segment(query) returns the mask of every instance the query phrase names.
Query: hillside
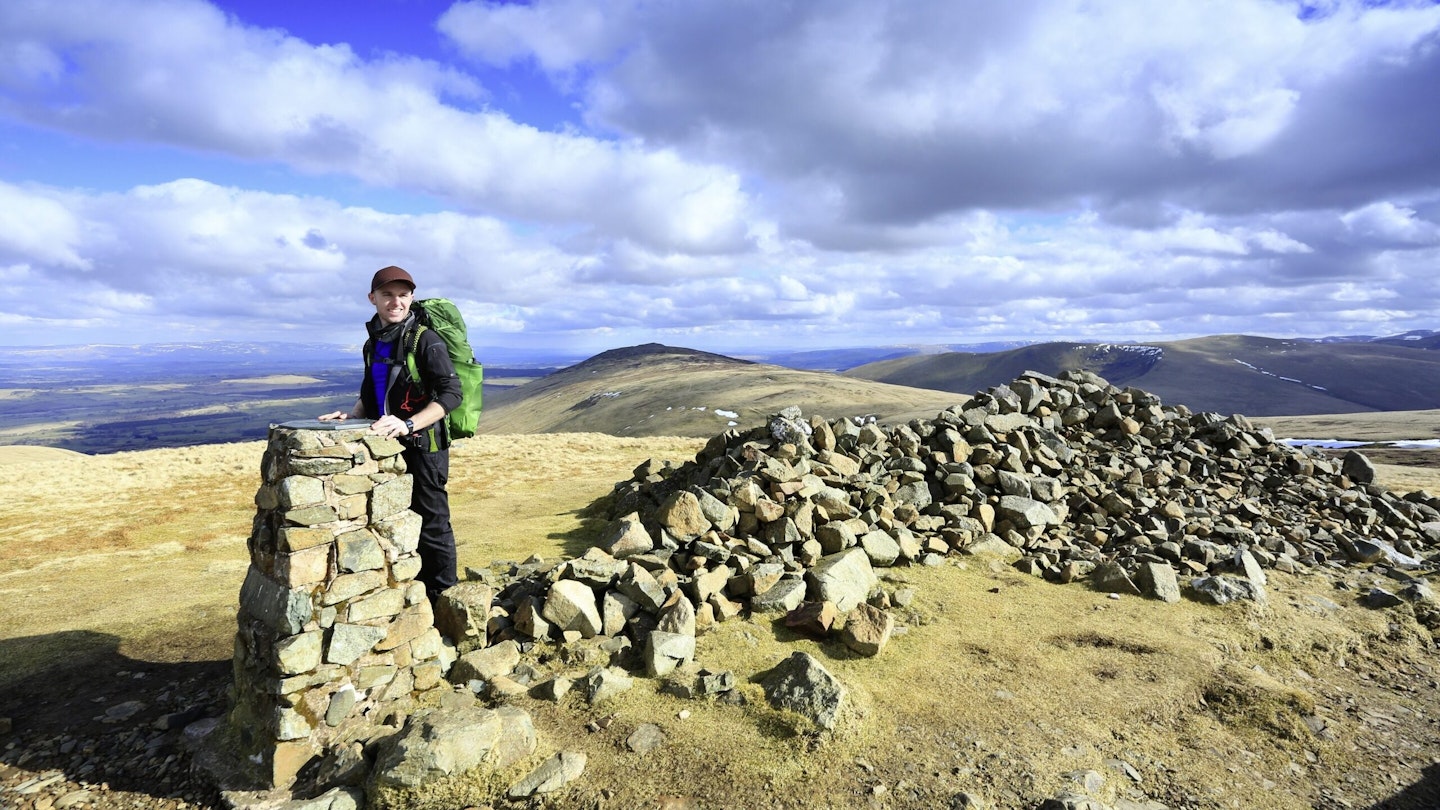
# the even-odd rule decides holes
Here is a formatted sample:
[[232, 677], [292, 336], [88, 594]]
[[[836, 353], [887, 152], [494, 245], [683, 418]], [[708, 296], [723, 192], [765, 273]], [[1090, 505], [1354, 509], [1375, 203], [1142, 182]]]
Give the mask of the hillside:
[[[736, 617], [699, 638], [698, 654], [706, 666], [735, 673], [746, 705], [667, 696], [651, 678], [605, 706], [522, 698], [546, 745], [590, 754], [584, 776], [550, 807], [966, 807], [1038, 807], [1042, 798], [1096, 784], [1108, 807], [1421, 810], [1435, 805], [1438, 747], [1433, 722], [1440, 660], [1406, 609], [1370, 610], [1358, 597], [1387, 578], [1376, 568], [1337, 588], [1328, 573], [1272, 574], [1269, 606], [1172, 604], [1050, 583], [981, 557], [959, 557], [942, 566], [897, 568], [886, 575], [885, 592], [912, 596], [887, 650], [878, 658], [855, 656], [762, 617]], [[28, 810], [45, 806], [214, 808], [220, 800], [190, 777], [177, 723], [222, 710], [262, 445], [249, 443], [87, 456], [7, 447], [0, 460], [10, 473], [0, 483], [0, 626], [0, 719], [14, 722], [0, 737], [0, 804]], [[508, 560], [573, 558], [600, 541], [604, 524], [591, 508], [648, 458], [681, 462], [695, 457], [704, 441], [567, 434], [479, 437], [455, 448], [451, 486], [461, 565], [505, 572]], [[751, 677], [799, 649], [815, 654], [846, 683], [856, 709], [853, 721], [831, 735], [814, 735], [770, 708]], [[664, 730], [660, 748], [640, 754], [626, 742], [646, 722]], [[1440, 490], [1440, 477], [1431, 471], [1417, 486]]]
[[1401, 344], [1375, 342], [1323, 343], [1242, 336], [1220, 336], [1142, 345], [1047, 343], [991, 354], [952, 353], [902, 358], [865, 365], [848, 371], [846, 376], [895, 384], [970, 394], [1007, 381], [1028, 369], [1054, 374], [1070, 369], [1094, 371], [1117, 385], [1138, 387], [1193, 410], [1268, 416], [1416, 410], [1440, 407], [1440, 352], [1426, 351], [1424, 341]]
[[518, 388], [488, 396], [479, 429], [486, 434], [577, 432], [597, 432], [620, 436], [709, 436], [737, 424], [753, 424], [786, 406], [797, 405], [805, 412], [851, 416], [876, 415], [887, 421], [904, 421], [919, 416], [927, 417], [963, 400], [963, 396], [845, 377], [829, 373], [792, 370], [688, 349], [651, 344], [609, 351]]

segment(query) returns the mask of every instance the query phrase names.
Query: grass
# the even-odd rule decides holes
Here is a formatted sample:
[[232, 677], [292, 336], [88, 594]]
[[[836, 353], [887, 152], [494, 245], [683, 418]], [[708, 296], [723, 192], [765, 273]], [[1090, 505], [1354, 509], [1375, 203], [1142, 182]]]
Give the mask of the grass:
[[[674, 807], [931, 807], [962, 791], [984, 795], [1001, 806], [1029, 806], [1069, 785], [1067, 774], [1089, 769], [1105, 774], [1107, 798], [1135, 788], [1166, 804], [1210, 808], [1252, 806], [1257, 794], [1278, 810], [1313, 807], [1318, 783], [1361, 772], [1345, 789], [1374, 801], [1393, 789], [1389, 778], [1416, 779], [1423, 755], [1378, 767], [1364, 746], [1383, 743], [1360, 720], [1359, 708], [1423, 717], [1435, 699], [1434, 688], [1385, 689], [1384, 672], [1406, 673], [1435, 663], [1427, 634], [1402, 612], [1364, 610], [1322, 576], [1274, 576], [1268, 606], [1169, 605], [1045, 583], [980, 558], [962, 558], [939, 568], [894, 569], [886, 588], [913, 587], [916, 601], [900, 613], [903, 630], [877, 659], [856, 657], [835, 643], [801, 639], [766, 618], [730, 621], [699, 639], [699, 665], [735, 672], [746, 706], [674, 699], [647, 678], [609, 704], [591, 708], [573, 694], [558, 704], [523, 701], [535, 717], [544, 750], [582, 750], [591, 757], [585, 774], [557, 806]], [[254, 442], [95, 456], [27, 448], [0, 448], [0, 649], [0, 688], [117, 651], [131, 660], [162, 662], [228, 660], [262, 444]], [[646, 458], [689, 459], [704, 441], [685, 438], [619, 438], [595, 434], [485, 435], [453, 451], [451, 487], [461, 566], [484, 567], [494, 560], [577, 555], [601, 528], [586, 509]], [[816, 654], [849, 688], [849, 712], [835, 733], [819, 733], [800, 718], [769, 708], [756, 678], [797, 648]], [[662, 726], [667, 744], [643, 756], [628, 750], [624, 739], [645, 721]], [[1381, 478], [1440, 490], [1440, 472], [1381, 465]], [[544, 666], [578, 676], [589, 667], [550, 654]], [[1328, 721], [1329, 739], [1308, 731], [1307, 716]], [[1144, 780], [1136, 785], [1114, 769], [1122, 759]], [[612, 720], [601, 730], [587, 728], [602, 716]]]

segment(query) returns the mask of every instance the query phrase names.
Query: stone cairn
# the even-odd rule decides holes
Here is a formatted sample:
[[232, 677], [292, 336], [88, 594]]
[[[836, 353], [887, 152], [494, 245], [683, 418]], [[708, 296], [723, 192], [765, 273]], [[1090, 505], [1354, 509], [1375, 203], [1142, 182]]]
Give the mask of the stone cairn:
[[424, 586], [417, 581], [420, 517], [409, 509], [412, 483], [395, 440], [367, 434], [364, 427], [333, 430], [294, 429], [271, 427], [249, 545], [251, 562], [241, 590], [233, 664], [234, 682], [224, 731], [253, 783], [270, 788], [286, 788], [311, 759], [346, 750], [374, 736], [388, 708], [410, 706], [419, 694], [442, 687], [455, 653], [436, 630]]
[[1422, 623], [1440, 629], [1440, 612], [1421, 571], [1436, 568], [1440, 528], [1440, 500], [1419, 492], [1400, 497], [1373, 484], [1374, 467], [1358, 452], [1340, 461], [1280, 443], [1240, 415], [1195, 414], [1135, 388], [1118, 389], [1092, 373], [1071, 371], [1056, 378], [1031, 371], [928, 419], [890, 427], [848, 419], [803, 418], [793, 407], [750, 431], [730, 430], [713, 438], [693, 461], [678, 466], [648, 461], [615, 488], [603, 541], [579, 558], [548, 568], [522, 564], [498, 595], [489, 627], [490, 641], [606, 637], [612, 655], [639, 653], [648, 675], [664, 675], [692, 658], [695, 630], [744, 612], [785, 614], [793, 626], [824, 632], [843, 615], [843, 643], [860, 654], [875, 655], [888, 639], [897, 595], [881, 588], [875, 569], [900, 564], [939, 564], [951, 553], [998, 555], [1026, 573], [1058, 583], [1085, 582], [1102, 591], [1177, 601], [1184, 593], [1219, 604], [1238, 599], [1265, 600], [1266, 569], [1296, 572], [1364, 564], [1388, 571], [1399, 594], [1377, 589], [1363, 596], [1374, 608], [1412, 602]]

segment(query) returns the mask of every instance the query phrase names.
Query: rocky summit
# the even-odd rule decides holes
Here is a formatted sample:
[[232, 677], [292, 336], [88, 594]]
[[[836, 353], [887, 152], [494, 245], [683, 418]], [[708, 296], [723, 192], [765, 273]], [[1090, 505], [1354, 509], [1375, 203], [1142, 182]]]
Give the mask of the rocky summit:
[[1022, 571], [1058, 583], [1086, 583], [1099, 590], [1176, 601], [1184, 594], [1206, 601], [1265, 600], [1266, 572], [1377, 564], [1390, 569], [1398, 593], [1374, 592], [1368, 598], [1377, 608], [1402, 599], [1415, 603], [1418, 618], [1433, 628], [1440, 620], [1420, 570], [1435, 568], [1440, 531], [1440, 500], [1421, 492], [1400, 497], [1373, 484], [1374, 467], [1357, 451], [1340, 460], [1286, 445], [1242, 416], [1196, 413], [1135, 388], [1120, 389], [1090, 372], [1072, 371], [1053, 377], [1032, 371], [928, 419], [889, 427], [847, 418], [830, 421], [789, 409], [751, 431], [730, 430], [713, 438], [693, 461], [675, 467], [648, 461], [616, 487], [606, 545], [613, 555], [646, 572], [665, 571], [704, 613], [725, 614], [734, 599], [753, 610], [791, 611], [807, 599], [832, 601], [845, 613], [873, 596], [874, 568], [904, 563], [935, 564], [951, 553], [999, 555]]

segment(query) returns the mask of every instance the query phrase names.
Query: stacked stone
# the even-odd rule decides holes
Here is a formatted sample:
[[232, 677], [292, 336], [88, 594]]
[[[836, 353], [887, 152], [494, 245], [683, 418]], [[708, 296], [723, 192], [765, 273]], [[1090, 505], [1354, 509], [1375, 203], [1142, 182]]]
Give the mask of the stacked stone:
[[[803, 600], [832, 600], [828, 574], [838, 568], [857, 590], [871, 566], [936, 562], [950, 552], [1004, 554], [1022, 570], [1060, 583], [1086, 579], [1099, 588], [1174, 600], [1185, 586], [1217, 602], [1240, 595], [1263, 599], [1264, 571], [1379, 563], [1414, 583], [1403, 571], [1435, 567], [1421, 555], [1440, 542], [1440, 500], [1419, 492], [1400, 497], [1373, 484], [1374, 468], [1357, 452], [1340, 462], [1282, 444], [1240, 415], [1195, 414], [1135, 388], [1119, 389], [1089, 372], [1067, 372], [1058, 378], [1028, 372], [929, 419], [891, 427], [781, 413], [762, 428], [718, 434], [692, 461], [675, 468], [648, 462], [616, 487], [607, 549], [624, 563], [615, 588], [645, 609], [678, 590], [718, 617], [740, 608], [789, 611]], [[868, 597], [852, 589], [842, 612]], [[637, 585], [658, 582], [653, 596]], [[1428, 600], [1428, 587], [1408, 590]]]
[[272, 427], [262, 463], [263, 482], [256, 495], [257, 510], [249, 540], [251, 563], [241, 591], [233, 668], [235, 680], [226, 726], [232, 740], [262, 785], [286, 787], [309, 760], [374, 735], [380, 727], [380, 708], [409, 703], [420, 693], [439, 687], [454, 655], [435, 628], [423, 584], [417, 582], [420, 517], [409, 509], [412, 483], [395, 440], [369, 435], [363, 428], [315, 430]]

